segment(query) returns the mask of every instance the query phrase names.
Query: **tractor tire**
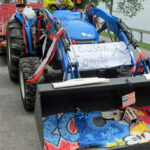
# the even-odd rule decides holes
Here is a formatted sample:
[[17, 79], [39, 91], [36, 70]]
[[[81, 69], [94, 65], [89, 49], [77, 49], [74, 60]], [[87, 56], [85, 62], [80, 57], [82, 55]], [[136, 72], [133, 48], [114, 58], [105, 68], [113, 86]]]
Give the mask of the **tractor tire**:
[[22, 24], [16, 19], [12, 20], [10, 20], [7, 25], [7, 31], [6, 35], [7, 35], [6, 45], [7, 51], [6, 49], [7, 56], [7, 60], [9, 75], [11, 80], [17, 82], [18, 80], [18, 73], [19, 63], [19, 59], [26, 56], [24, 40], [23, 41]]
[[20, 88], [21, 96], [23, 104], [26, 110], [34, 110], [35, 101], [36, 93], [37, 84], [42, 83], [44, 83], [44, 77], [42, 74], [40, 77], [35, 83], [25, 81], [30, 77], [33, 76], [33, 75], [38, 67], [40, 63], [40, 61], [38, 57], [25, 57], [27, 58], [22, 58], [20, 59], [19, 68], [19, 74]]

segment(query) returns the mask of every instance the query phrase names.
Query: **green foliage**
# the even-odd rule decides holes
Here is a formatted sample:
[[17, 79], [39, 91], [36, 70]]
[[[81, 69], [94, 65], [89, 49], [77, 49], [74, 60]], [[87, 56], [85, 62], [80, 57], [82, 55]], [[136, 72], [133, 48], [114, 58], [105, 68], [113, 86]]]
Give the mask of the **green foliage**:
[[[145, 0], [117, 0], [118, 11], [122, 13], [122, 14], [131, 18], [134, 16], [136, 16], [137, 12], [141, 11], [143, 9], [142, 4], [142, 2]], [[82, 5], [84, 9], [85, 5], [91, 3], [95, 5], [96, 6], [101, 2], [105, 4], [106, 8], [108, 8], [110, 12], [111, 15], [113, 11], [113, 6], [115, 1], [116, 3], [116, 0], [82, 0]]]
[[[137, 43], [139, 46], [148, 50], [150, 50], [150, 44], [146, 43], [144, 43], [137, 41]], [[109, 39], [110, 35], [106, 32], [102, 32], [101, 35], [101, 36], [108, 37]], [[111, 35], [113, 39], [115, 38], [114, 34]]]
[[[129, 17], [132, 18], [134, 16], [136, 16], [137, 12], [141, 11], [143, 9], [142, 4], [142, 2], [145, 0], [117, 0], [118, 10], [120, 12], [124, 15]], [[100, 0], [100, 2], [103, 2], [109, 10], [111, 14], [113, 11], [113, 2], [114, 4], [115, 0]]]
[[137, 12], [142, 10], [143, 9], [142, 4], [142, 2], [145, 0], [119, 0], [118, 5], [118, 10], [121, 12], [125, 15], [129, 16], [131, 18], [134, 16], [136, 16]]
[[139, 46], [144, 48], [150, 50], [150, 44], [139, 42], [137, 42]]
[[112, 6], [114, 1], [112, 0], [101, 0], [99, 1], [105, 3], [107, 9], [108, 8], [110, 10]]

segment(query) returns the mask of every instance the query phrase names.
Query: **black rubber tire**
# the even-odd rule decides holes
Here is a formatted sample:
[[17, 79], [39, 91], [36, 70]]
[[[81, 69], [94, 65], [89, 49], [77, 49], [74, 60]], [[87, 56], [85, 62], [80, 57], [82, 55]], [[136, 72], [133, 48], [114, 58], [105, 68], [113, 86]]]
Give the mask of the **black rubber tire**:
[[21, 96], [23, 103], [24, 106], [26, 110], [34, 110], [35, 101], [36, 93], [37, 84], [44, 83], [44, 77], [42, 74], [36, 83], [27, 82], [26, 80], [34, 74], [40, 63], [40, 61], [38, 57], [25, 57], [27, 58], [22, 58], [20, 59], [19, 68], [19, 74], [20, 88]]
[[19, 63], [19, 59], [26, 56], [24, 40], [23, 41], [22, 24], [16, 19], [12, 20], [10, 20], [7, 25], [7, 32], [6, 36], [7, 34], [6, 46], [7, 60], [9, 75], [11, 80], [17, 82], [18, 80], [18, 73]]

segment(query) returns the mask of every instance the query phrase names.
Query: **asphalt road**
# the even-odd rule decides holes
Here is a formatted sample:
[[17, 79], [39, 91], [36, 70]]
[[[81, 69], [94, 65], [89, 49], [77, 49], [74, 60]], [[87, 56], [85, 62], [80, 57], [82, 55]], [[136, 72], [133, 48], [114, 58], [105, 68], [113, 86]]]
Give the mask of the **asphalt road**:
[[[5, 55], [0, 55], [0, 150], [40, 150], [39, 140], [35, 122], [34, 114], [30, 112], [25, 111], [22, 104], [19, 88], [19, 84], [18, 84], [11, 82], [8, 73], [6, 59]], [[150, 52], [144, 50], [142, 51], [146, 54], [144, 55], [150, 56]]]
[[38, 135], [36, 128], [35, 120], [34, 115], [33, 113], [25, 111], [22, 104], [19, 88], [19, 84], [16, 84], [10, 81], [7, 66], [6, 59], [5, 55], [0, 55], [0, 150], [40, 150]]

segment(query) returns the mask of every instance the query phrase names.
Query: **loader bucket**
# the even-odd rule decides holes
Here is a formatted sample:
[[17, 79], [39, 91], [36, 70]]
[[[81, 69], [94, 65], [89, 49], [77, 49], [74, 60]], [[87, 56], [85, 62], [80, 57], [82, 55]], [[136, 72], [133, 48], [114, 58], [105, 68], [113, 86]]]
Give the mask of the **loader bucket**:
[[[77, 107], [81, 109], [86, 112], [88, 112], [94, 110], [109, 110], [113, 108], [117, 108], [121, 107], [121, 98], [122, 94], [126, 91], [126, 83], [127, 77], [123, 77], [121, 78], [112, 78], [108, 83], [100, 84], [83, 85], [81, 86], [65, 88], [56, 89], [55, 90], [51, 84], [42, 84], [38, 85], [37, 89], [35, 107], [35, 114], [37, 129], [39, 136], [42, 148], [44, 148], [43, 129], [42, 118], [47, 116], [50, 115], [62, 112], [75, 112]], [[150, 105], [150, 80], [148, 80], [143, 76], [140, 76], [136, 77], [128, 77], [132, 84], [133, 88], [136, 93], [136, 102], [135, 106], [145, 106]], [[119, 149], [148, 149], [150, 148], [150, 144], [148, 143], [144, 143], [146, 144], [140, 144], [131, 146], [116, 148]], [[86, 148], [90, 150], [96, 150], [98, 148]]]

